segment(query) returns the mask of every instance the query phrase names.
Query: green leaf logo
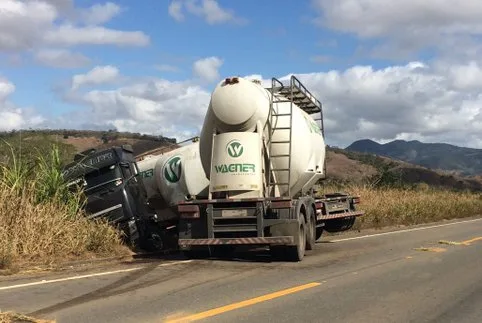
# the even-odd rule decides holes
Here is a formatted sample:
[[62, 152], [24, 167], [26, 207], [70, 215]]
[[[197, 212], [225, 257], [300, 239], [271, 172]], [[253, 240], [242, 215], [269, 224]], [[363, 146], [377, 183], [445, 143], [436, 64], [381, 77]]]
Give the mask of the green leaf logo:
[[165, 163], [163, 173], [165, 178], [168, 182], [175, 183], [179, 181], [181, 177], [182, 168], [181, 165], [181, 160], [180, 156], [173, 156]]
[[227, 144], [227, 152], [229, 156], [233, 158], [237, 158], [241, 156], [243, 154], [244, 148], [243, 150], [243, 145], [237, 140], [233, 140]]

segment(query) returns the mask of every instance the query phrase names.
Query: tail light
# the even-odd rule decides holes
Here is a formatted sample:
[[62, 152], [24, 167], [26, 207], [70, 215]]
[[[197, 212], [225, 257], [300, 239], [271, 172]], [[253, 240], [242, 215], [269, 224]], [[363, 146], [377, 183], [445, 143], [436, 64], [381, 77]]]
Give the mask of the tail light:
[[200, 210], [198, 205], [178, 205], [178, 211], [181, 218], [188, 219], [200, 218]]

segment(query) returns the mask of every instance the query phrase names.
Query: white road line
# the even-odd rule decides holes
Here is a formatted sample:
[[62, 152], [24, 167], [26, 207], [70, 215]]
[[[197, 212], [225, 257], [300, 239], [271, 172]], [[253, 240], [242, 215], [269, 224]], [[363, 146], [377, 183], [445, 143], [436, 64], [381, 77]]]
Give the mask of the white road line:
[[332, 240], [329, 240], [329, 242], [340, 242], [345, 241], [362, 239], [367, 238], [379, 236], [396, 234], [415, 231], [425, 230], [442, 227], [454, 225], [467, 223], [479, 221], [482, 221], [482, 218], [477, 218], [479, 219], [475, 219], [462, 221], [450, 223], [445, 224], [435, 225], [424, 227], [400, 230], [381, 233], [362, 236], [348, 238]]
[[[114, 274], [123, 273], [134, 271], [141, 269], [145, 267], [136, 267], [132, 268], [113, 271], [90, 274], [85, 275], [68, 277], [64, 278], [48, 280], [45, 280], [28, 283], [8, 286], [0, 287], [0, 291], [20, 288], [25, 287], [29, 287], [39, 285], [49, 284], [54, 283], [75, 280], [110, 275]], [[192, 260], [185, 260], [183, 261], [179, 261], [161, 264], [156, 267], [165, 267], [174, 265], [179, 264], [192, 262]]]

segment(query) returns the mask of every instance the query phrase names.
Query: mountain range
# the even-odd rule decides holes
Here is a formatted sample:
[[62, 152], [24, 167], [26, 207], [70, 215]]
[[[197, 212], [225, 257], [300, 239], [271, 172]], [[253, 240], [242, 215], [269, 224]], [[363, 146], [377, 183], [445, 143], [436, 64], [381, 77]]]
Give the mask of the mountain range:
[[467, 148], [443, 143], [425, 143], [415, 140], [411, 141], [397, 140], [382, 144], [376, 142], [368, 139], [362, 139], [354, 142], [344, 149], [347, 151], [365, 153], [383, 156], [421, 166], [434, 170], [438, 170], [464, 176], [482, 175], [482, 149]]

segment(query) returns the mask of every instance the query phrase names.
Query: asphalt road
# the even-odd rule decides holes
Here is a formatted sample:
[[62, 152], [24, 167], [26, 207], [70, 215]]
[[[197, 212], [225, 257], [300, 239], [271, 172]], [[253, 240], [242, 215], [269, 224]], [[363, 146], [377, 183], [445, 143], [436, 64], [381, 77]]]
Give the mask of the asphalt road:
[[[482, 218], [459, 223], [449, 222], [439, 225], [375, 235], [355, 234], [323, 238], [314, 251], [309, 251], [302, 263], [288, 263], [272, 262], [268, 255], [263, 253], [240, 253], [239, 258], [232, 260], [195, 260], [188, 262], [178, 259], [148, 260], [127, 265], [113, 264], [109, 267], [86, 271], [67, 271], [62, 273], [0, 278], [0, 307], [2, 311], [12, 310], [38, 317], [55, 319], [59, 322], [185, 322], [197, 320], [201, 322], [435, 322], [480, 322], [482, 317]], [[440, 244], [440, 240], [459, 243]]]

